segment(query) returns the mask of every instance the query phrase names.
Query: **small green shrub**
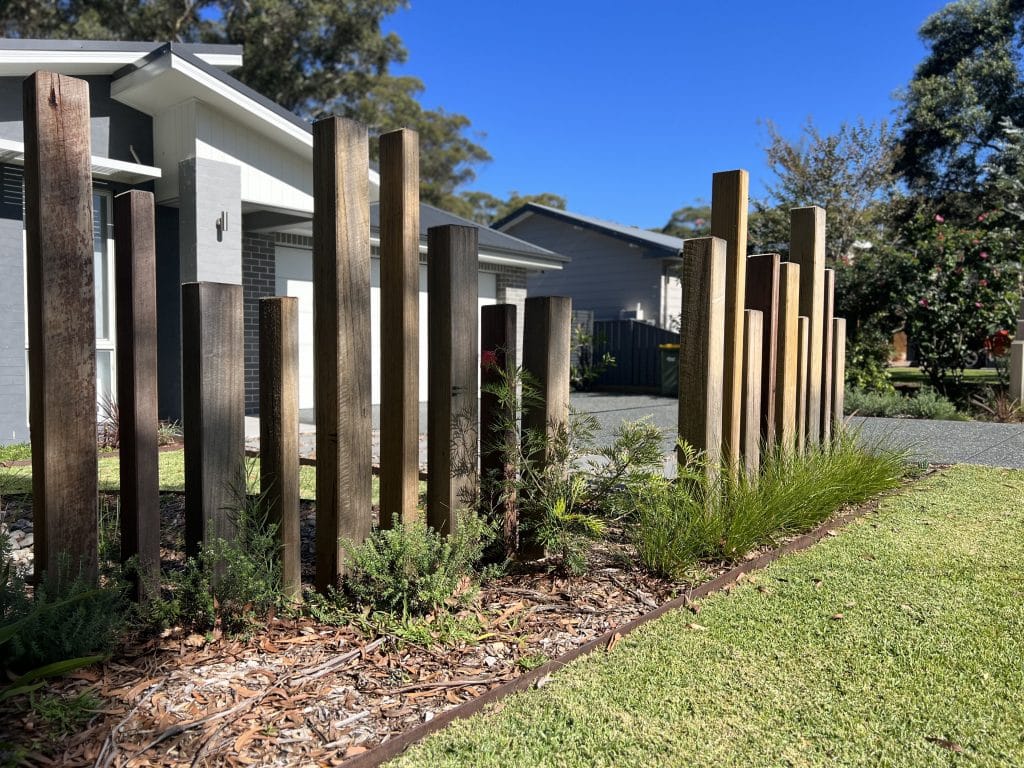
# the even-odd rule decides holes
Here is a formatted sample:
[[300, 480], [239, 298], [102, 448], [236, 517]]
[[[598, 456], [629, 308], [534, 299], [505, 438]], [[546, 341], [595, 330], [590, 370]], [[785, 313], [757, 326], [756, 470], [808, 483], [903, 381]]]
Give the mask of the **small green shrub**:
[[51, 665], [107, 653], [111, 650], [125, 625], [127, 606], [122, 585], [114, 580], [98, 587], [67, 565], [60, 567], [58, 575], [46, 574], [31, 596], [25, 582], [12, 561], [9, 536], [4, 531], [0, 536], [0, 670], [19, 673], [27, 673]]
[[863, 416], [899, 417], [942, 420], [968, 420], [967, 416], [958, 411], [954, 403], [929, 387], [922, 387], [915, 396], [906, 396], [894, 391], [890, 392], [874, 392], [848, 388], [845, 395], [845, 409], [848, 413]]
[[480, 559], [487, 544], [493, 537], [493, 529], [472, 512], [462, 511], [458, 514], [455, 529], [449, 536], [442, 536], [420, 520], [398, 525], [391, 529], [375, 529], [364, 543], [356, 545], [349, 541], [342, 541], [347, 557], [348, 572], [344, 584], [346, 594], [358, 606], [405, 617], [429, 613], [460, 602], [466, 598], [468, 586], [474, 582], [474, 566]]
[[22, 461], [31, 459], [31, 447], [30, 443], [15, 443], [17, 444], [0, 445], [0, 462]]
[[[170, 587], [164, 596], [154, 599], [142, 608], [144, 622], [162, 627], [186, 625], [202, 631], [218, 626], [228, 632], [241, 632], [251, 629], [274, 608], [283, 605], [282, 582], [275, 525], [268, 521], [265, 500], [263, 496], [248, 496], [239, 489], [236, 494], [236, 508], [232, 513], [237, 533], [233, 539], [215, 539], [195, 557], [187, 560], [182, 570], [165, 574]], [[247, 472], [253, 472], [251, 463]]]
[[700, 561], [734, 560], [760, 545], [775, 541], [781, 536], [804, 531], [823, 521], [844, 505], [860, 502], [881, 491], [894, 487], [907, 472], [905, 454], [880, 446], [861, 446], [853, 434], [839, 432], [830, 445], [810, 448], [804, 453], [774, 452], [765, 455], [760, 474], [752, 481], [742, 474], [735, 478], [724, 466], [716, 473], [709, 473], [703, 461], [685, 448], [687, 459], [676, 481], [657, 480], [637, 489], [638, 515], [630, 533], [642, 563], [651, 570], [674, 578], [685, 578]]
[[89, 690], [76, 695], [45, 694], [32, 696], [30, 705], [33, 712], [41, 722], [50, 738], [57, 740], [70, 736], [77, 732], [102, 709], [102, 704], [98, 697]]
[[869, 326], [858, 329], [856, 338], [850, 340], [846, 353], [846, 384], [855, 389], [868, 392], [893, 393], [894, 389], [888, 373], [889, 359], [892, 352], [891, 337], [877, 327]]

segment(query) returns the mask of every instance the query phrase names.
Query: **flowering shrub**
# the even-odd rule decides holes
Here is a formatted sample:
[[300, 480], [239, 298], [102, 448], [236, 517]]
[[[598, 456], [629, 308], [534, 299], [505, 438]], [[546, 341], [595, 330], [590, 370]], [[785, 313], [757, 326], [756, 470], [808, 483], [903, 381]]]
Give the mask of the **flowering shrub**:
[[1017, 299], [1020, 264], [1009, 231], [996, 225], [986, 214], [980, 214], [969, 226], [950, 223], [940, 214], [918, 216], [904, 232], [915, 268], [915, 277], [907, 286], [906, 305], [908, 330], [917, 347], [920, 364], [934, 387], [946, 393], [960, 386], [964, 370], [981, 350], [991, 346], [993, 337], [999, 339], [999, 331], [1012, 324]]

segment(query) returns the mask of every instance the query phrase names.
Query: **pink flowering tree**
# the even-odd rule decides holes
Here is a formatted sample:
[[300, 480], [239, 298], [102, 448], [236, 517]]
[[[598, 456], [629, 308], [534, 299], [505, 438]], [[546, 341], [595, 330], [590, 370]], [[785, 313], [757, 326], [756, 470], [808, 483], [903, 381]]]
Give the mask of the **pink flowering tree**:
[[914, 278], [907, 285], [905, 299], [907, 330], [917, 347], [920, 364], [935, 388], [946, 393], [954, 393], [962, 382], [964, 370], [986, 346], [986, 341], [1002, 329], [1011, 328], [1019, 295], [1020, 264], [1019, 247], [1008, 230], [995, 224], [983, 212], [969, 225], [949, 223], [940, 213], [919, 216], [903, 231], [913, 266]]

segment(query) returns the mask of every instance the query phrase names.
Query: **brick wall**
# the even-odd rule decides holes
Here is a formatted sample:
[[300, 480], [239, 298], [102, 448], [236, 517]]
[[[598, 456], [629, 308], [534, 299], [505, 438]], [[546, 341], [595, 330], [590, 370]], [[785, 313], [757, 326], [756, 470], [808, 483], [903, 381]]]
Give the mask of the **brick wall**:
[[259, 299], [276, 295], [275, 245], [273, 237], [242, 232], [242, 277], [244, 312], [245, 397], [246, 414], [258, 413], [259, 397]]

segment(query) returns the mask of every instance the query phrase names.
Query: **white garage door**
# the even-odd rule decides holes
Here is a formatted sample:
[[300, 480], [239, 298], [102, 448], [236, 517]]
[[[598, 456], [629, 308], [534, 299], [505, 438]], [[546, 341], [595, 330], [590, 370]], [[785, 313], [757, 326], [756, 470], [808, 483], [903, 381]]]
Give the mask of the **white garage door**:
[[[299, 408], [312, 408], [314, 404], [313, 357], [313, 328], [312, 263], [310, 250], [276, 246], [276, 290], [279, 295], [296, 296], [299, 300]], [[375, 258], [371, 263], [372, 403], [380, 403], [380, 283], [379, 260]], [[426, 335], [427, 321], [427, 267], [420, 265], [420, 401], [427, 400], [427, 368], [428, 352]], [[480, 273], [478, 283], [480, 306], [496, 304], [496, 274]]]

